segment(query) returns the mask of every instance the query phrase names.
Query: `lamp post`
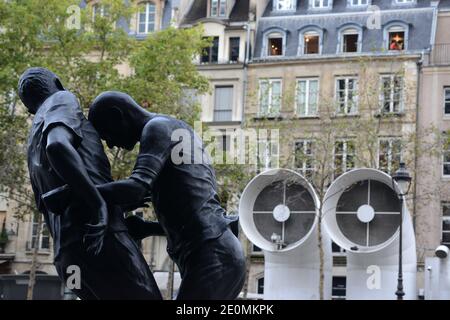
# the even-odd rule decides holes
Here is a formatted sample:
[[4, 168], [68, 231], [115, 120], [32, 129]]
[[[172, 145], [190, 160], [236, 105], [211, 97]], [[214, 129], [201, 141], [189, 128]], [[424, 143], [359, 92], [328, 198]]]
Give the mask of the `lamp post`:
[[412, 178], [407, 170], [404, 162], [401, 162], [398, 170], [392, 175], [392, 179], [393, 189], [396, 191], [401, 202], [400, 220], [399, 235], [399, 254], [398, 277], [397, 290], [396, 292], [397, 300], [403, 300], [403, 296], [405, 295], [403, 288], [403, 283], [402, 260], [402, 233], [403, 217], [404, 197], [408, 194], [410, 187]]

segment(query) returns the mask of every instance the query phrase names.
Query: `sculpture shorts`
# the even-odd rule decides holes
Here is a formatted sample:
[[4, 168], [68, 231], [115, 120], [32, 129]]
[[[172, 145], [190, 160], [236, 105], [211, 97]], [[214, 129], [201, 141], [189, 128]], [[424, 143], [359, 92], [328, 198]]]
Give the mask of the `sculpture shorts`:
[[223, 300], [231, 300], [237, 298], [243, 286], [245, 278], [245, 258], [241, 244], [228, 227], [225, 232], [218, 238], [205, 241], [195, 250], [188, 255], [182, 263], [182, 281], [177, 296], [177, 300], [193, 300], [200, 299]]
[[71, 273], [67, 273], [68, 267], [72, 265], [77, 265], [80, 269], [81, 289], [71, 289], [80, 298], [84, 300], [95, 300], [99, 299], [120, 300], [132, 299], [161, 300], [162, 298], [155, 280], [148, 266], [137, 245], [131, 238], [127, 232], [117, 232], [115, 233], [108, 233], [105, 237], [102, 251], [97, 257], [86, 253], [81, 243], [75, 243], [60, 250], [60, 254], [55, 259], [55, 266], [61, 279], [66, 282]]

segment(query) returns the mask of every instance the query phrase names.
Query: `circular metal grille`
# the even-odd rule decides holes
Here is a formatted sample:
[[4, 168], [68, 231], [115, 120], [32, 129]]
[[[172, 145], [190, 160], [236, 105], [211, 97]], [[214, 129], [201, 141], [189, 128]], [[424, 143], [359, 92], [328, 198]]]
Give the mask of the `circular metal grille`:
[[353, 243], [366, 247], [377, 246], [389, 240], [396, 232], [399, 226], [400, 221], [401, 203], [393, 189], [381, 182], [373, 180], [363, 180], [352, 185], [343, 192], [337, 204], [336, 213], [336, 220], [339, 228], [345, 237]]
[[283, 180], [274, 182], [267, 186], [260, 192], [255, 201], [253, 209], [253, 217], [255, 225], [259, 233], [267, 240], [273, 241], [272, 236], [275, 234], [279, 236], [284, 245], [288, 245], [302, 240], [310, 231], [314, 223], [316, 211], [315, 204], [313, 198], [307, 189], [301, 184], [295, 182]]

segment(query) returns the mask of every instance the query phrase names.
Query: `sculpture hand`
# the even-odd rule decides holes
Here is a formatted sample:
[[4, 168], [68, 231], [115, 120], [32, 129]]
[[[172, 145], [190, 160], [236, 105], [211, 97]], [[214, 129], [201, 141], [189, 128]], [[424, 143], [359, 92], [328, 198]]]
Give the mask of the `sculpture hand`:
[[237, 237], [238, 237], [239, 233], [239, 216], [225, 216], [230, 222], [229, 221], [229, 226], [233, 234]]
[[107, 210], [106, 205], [102, 205], [99, 211], [99, 218], [97, 224], [85, 224], [85, 233], [83, 239], [83, 241], [86, 247], [86, 251], [91, 254], [95, 255], [99, 255], [102, 249], [103, 245], [103, 241], [106, 234], [107, 227], [108, 221], [108, 214]]
[[146, 203], [151, 202], [151, 197], [149, 196], [147, 197], [146, 197], [141, 201], [136, 203], [132, 203], [120, 205], [122, 209], [124, 212], [128, 212], [133, 211], [139, 208], [147, 208], [150, 206]]
[[164, 231], [158, 222], [146, 221], [140, 217], [136, 215], [132, 215], [125, 219], [125, 223], [128, 229], [129, 234], [137, 241], [139, 241], [147, 237], [152, 236], [161, 236], [165, 235]]

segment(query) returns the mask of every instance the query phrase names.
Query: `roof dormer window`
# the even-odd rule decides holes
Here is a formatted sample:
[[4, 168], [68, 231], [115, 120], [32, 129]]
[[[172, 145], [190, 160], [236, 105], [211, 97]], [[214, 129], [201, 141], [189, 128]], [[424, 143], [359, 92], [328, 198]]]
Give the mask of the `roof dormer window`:
[[415, 0], [395, 0], [395, 4], [413, 4], [417, 1]]
[[337, 53], [350, 53], [361, 52], [363, 31], [361, 27], [356, 25], [350, 25], [346, 24], [346, 25], [340, 28], [338, 37], [339, 43]]
[[315, 9], [317, 9], [330, 8], [332, 4], [332, 0], [311, 0], [311, 7]]
[[274, 10], [277, 11], [290, 11], [295, 10], [296, 1], [294, 0], [274, 0]]
[[211, 0], [210, 15], [213, 17], [224, 17], [226, 16], [227, 8], [227, 0]]
[[300, 55], [321, 54], [323, 45], [323, 30], [318, 26], [307, 26], [299, 30], [299, 41], [298, 54]]
[[277, 33], [273, 33], [268, 36], [268, 50], [267, 55], [270, 56], [279, 56], [283, 55], [283, 37], [281, 34]]
[[392, 22], [385, 26], [384, 31], [384, 36], [385, 46], [388, 51], [400, 51], [408, 49], [408, 38], [409, 28], [407, 24], [402, 22], [396, 21], [398, 22]]
[[370, 4], [369, 1], [370, 0], [349, 0], [350, 5], [353, 6], [366, 6]]
[[287, 30], [280, 28], [274, 27], [276, 28], [269, 28], [263, 32], [263, 45], [262, 50], [264, 56], [269, 58], [270, 57], [280, 57], [285, 55], [286, 43], [287, 34]]

